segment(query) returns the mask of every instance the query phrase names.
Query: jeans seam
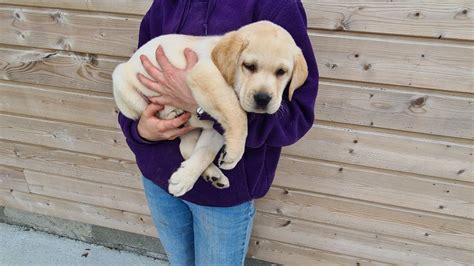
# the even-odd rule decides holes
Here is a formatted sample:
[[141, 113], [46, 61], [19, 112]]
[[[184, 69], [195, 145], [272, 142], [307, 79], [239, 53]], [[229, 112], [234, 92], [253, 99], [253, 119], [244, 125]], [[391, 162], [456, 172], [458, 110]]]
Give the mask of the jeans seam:
[[247, 242], [247, 236], [249, 233], [250, 228], [249, 228], [252, 224], [253, 223], [253, 219], [252, 212], [254, 212], [254, 205], [253, 201], [250, 201], [250, 206], [249, 211], [247, 214], [249, 218], [245, 230], [245, 234], [242, 247], [241, 260], [241, 264], [239, 265], [244, 265], [246, 253], [246, 248], [245, 248], [247, 243], [245, 243], [250, 241], [250, 235]]

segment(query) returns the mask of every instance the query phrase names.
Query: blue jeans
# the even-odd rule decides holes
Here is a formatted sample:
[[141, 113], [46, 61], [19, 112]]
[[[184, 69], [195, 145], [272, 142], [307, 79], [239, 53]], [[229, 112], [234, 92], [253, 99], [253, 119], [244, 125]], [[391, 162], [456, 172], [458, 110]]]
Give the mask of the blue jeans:
[[197, 205], [172, 196], [151, 181], [142, 176], [145, 193], [152, 218], [171, 265], [243, 265], [249, 242], [255, 210], [254, 201], [249, 201], [233, 207], [210, 207]]

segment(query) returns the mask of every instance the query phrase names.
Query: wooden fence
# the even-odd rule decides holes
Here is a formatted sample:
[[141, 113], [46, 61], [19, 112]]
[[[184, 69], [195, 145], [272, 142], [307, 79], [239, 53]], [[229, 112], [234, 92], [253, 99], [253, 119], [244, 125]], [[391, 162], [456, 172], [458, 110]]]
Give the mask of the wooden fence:
[[[349, 1], [305, 0], [310, 34], [322, 76], [316, 111], [317, 120], [308, 135], [297, 144], [285, 149], [273, 187], [264, 199], [259, 200], [249, 256], [285, 264], [432, 264], [474, 264], [473, 116], [474, 2], [466, 0], [435, 1], [425, 0], [399, 0]], [[144, 197], [138, 170], [116, 122], [116, 110], [111, 93], [111, 72], [116, 65], [126, 59], [135, 49], [139, 23], [152, 0], [0, 0], [0, 205], [152, 236], [156, 236]]]

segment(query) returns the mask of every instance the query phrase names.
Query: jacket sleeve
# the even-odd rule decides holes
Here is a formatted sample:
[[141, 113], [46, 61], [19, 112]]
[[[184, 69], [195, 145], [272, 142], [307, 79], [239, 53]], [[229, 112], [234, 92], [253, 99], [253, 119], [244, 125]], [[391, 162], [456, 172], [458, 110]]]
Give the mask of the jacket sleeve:
[[[135, 146], [141, 144], [150, 145], [156, 142], [150, 142], [140, 137], [137, 127], [138, 125], [138, 120], [135, 121], [126, 117], [122, 113], [118, 113], [118, 121], [130, 147], [132, 151], [135, 150]], [[150, 30], [150, 19], [152, 7], [151, 9], [146, 13], [141, 22], [140, 26], [139, 35], [138, 48], [148, 42], [152, 37]]]
[[291, 103], [288, 99], [286, 89], [282, 102], [280, 110], [273, 115], [248, 113], [248, 135], [246, 145], [248, 147], [255, 148], [265, 145], [280, 147], [293, 144], [306, 134], [312, 126], [315, 118], [314, 113], [315, 102], [318, 89], [319, 76], [316, 61], [307, 31], [307, 21], [305, 12], [302, 4], [300, 0], [290, 0], [285, 2], [270, 20], [286, 29], [292, 36], [297, 44], [302, 50], [308, 66], [308, 77], [305, 83], [300, 88], [295, 91]]

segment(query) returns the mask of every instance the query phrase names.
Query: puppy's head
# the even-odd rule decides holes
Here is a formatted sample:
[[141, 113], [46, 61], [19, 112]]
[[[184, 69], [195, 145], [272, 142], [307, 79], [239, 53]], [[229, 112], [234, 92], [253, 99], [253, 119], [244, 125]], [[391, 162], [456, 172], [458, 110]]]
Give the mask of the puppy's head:
[[307, 65], [301, 50], [295, 43], [290, 34], [278, 25], [266, 21], [262, 21], [248, 25], [236, 31], [226, 34], [214, 49], [212, 53], [213, 60], [226, 80], [236, 91], [242, 108], [248, 112], [273, 114], [280, 108], [283, 92], [289, 83], [288, 97], [290, 101], [295, 90], [304, 83], [308, 75]]

